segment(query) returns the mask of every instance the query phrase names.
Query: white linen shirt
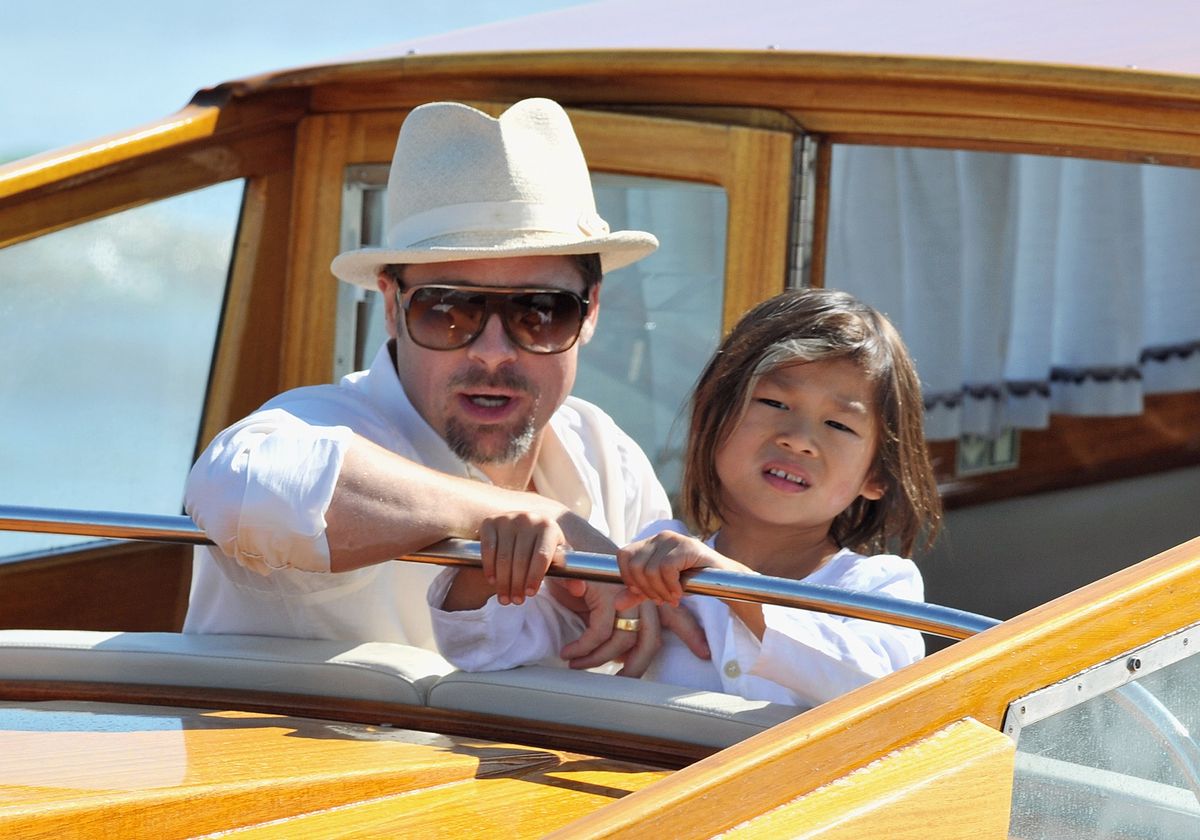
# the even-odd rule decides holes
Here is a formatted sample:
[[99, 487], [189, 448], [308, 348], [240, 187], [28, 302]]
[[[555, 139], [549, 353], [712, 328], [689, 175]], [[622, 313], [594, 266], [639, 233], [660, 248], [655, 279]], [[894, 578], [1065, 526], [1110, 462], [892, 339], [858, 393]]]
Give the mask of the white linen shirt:
[[[350, 374], [338, 384], [307, 387], [285, 392], [217, 436], [190, 470], [185, 497], [186, 510], [216, 545], [197, 548], [185, 633], [237, 633], [305, 638], [400, 642], [436, 650], [424, 593], [439, 569], [423, 564], [387, 562], [348, 572], [331, 573], [324, 518], [347, 450], [356, 434], [413, 461], [448, 474], [487, 481], [484, 475], [458, 458], [412, 406], [399, 381], [386, 343], [368, 370]], [[587, 402], [570, 396], [550, 419], [532, 478], [539, 493], [561, 502], [620, 545], [649, 523], [669, 515], [669, 502], [644, 453], [606, 414]]]
[[[687, 595], [681, 601], [702, 626], [712, 655], [711, 662], [698, 658], [675, 633], [663, 633], [663, 645], [642, 678], [657, 682], [806, 707], [815, 706], [922, 658], [925, 646], [919, 631], [863, 620], [774, 605], [762, 606], [766, 629], [761, 642], [718, 597]], [[501, 606], [493, 596], [480, 610], [449, 612], [439, 609], [455, 571], [446, 569], [429, 590], [435, 633], [443, 655], [458, 668], [469, 671], [499, 670], [525, 664], [563, 664], [556, 653], [583, 630], [579, 619], [543, 592], [519, 605]], [[803, 582], [918, 601], [923, 600], [923, 581], [913, 561], [893, 555], [865, 556], [843, 548]], [[645, 531], [647, 535], [668, 528], [686, 534], [682, 522], [658, 522]]]

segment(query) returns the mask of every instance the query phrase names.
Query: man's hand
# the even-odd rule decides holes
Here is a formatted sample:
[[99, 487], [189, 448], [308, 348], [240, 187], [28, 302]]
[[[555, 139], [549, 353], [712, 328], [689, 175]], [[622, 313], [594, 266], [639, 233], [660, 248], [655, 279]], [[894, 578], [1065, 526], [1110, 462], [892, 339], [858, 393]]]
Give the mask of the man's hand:
[[679, 636], [697, 657], [706, 660], [711, 659], [711, 653], [703, 630], [693, 615], [686, 608], [667, 605], [656, 606], [647, 600], [638, 605], [642, 619], [637, 644], [626, 655], [619, 676], [640, 677], [645, 673], [661, 646], [662, 634], [669, 630]]
[[537, 594], [547, 570], [554, 564], [562, 565], [565, 537], [557, 522], [540, 514], [525, 512], [517, 512], [489, 517], [482, 522], [479, 535], [483, 575], [493, 588], [500, 605], [521, 604], [526, 597]]
[[623, 666], [617, 675], [635, 678], [641, 677], [645, 673], [662, 646], [662, 635], [658, 610], [653, 603], [644, 602], [638, 606], [638, 618], [639, 624], [636, 643], [623, 657]]
[[[535, 593], [547, 568], [564, 560], [558, 548], [570, 546], [582, 551], [611, 554], [616, 550], [615, 545], [581, 517], [569, 511], [559, 503], [531, 493], [520, 494], [528, 503], [528, 509], [516, 513], [492, 512], [481, 517], [478, 535], [481, 545], [482, 566], [478, 568], [465, 567], [458, 570], [441, 606], [445, 611], [463, 611], [480, 609], [492, 595], [496, 595], [500, 603], [521, 603], [527, 596]], [[575, 605], [566, 604], [582, 616], [586, 614], [588, 607], [580, 600]]]
[[[585, 618], [587, 626], [580, 638], [564, 647], [560, 654], [573, 669], [584, 669], [597, 666], [619, 658], [637, 643], [637, 631], [616, 629], [617, 610], [614, 602], [622, 588], [617, 585], [577, 580], [566, 580], [551, 590], [559, 601]], [[623, 618], [636, 618], [639, 613], [638, 607], [624, 611]]]
[[[574, 580], [554, 580], [550, 590], [556, 599], [585, 618], [588, 626], [579, 639], [563, 648], [560, 654], [573, 669], [587, 669], [619, 658], [625, 663], [621, 675], [639, 677], [644, 674], [661, 645], [661, 628], [675, 632], [696, 656], [708, 660], [711, 656], [703, 630], [693, 615], [685, 609], [667, 605], [657, 608], [652, 603], [644, 602], [632, 608], [618, 610], [617, 600], [624, 590], [617, 585]], [[639, 618], [639, 626], [637, 632], [616, 629], [615, 624], [618, 617]]]

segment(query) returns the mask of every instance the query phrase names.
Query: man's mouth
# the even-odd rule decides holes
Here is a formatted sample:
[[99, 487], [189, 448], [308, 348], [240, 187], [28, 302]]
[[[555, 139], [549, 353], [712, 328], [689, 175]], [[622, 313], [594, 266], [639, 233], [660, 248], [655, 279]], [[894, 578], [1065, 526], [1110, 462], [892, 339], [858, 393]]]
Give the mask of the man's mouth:
[[499, 408], [508, 404], [512, 398], [504, 395], [486, 394], [465, 394], [466, 399], [475, 405], [485, 408]]
[[515, 399], [522, 394], [534, 394], [533, 384], [524, 376], [514, 371], [505, 370], [488, 372], [472, 369], [453, 376], [445, 385], [449, 391], [480, 406], [493, 407], [502, 405]]
[[801, 487], [805, 487], [809, 486], [808, 482], [802, 477], [779, 468], [767, 468], [764, 473], [772, 476], [795, 484]]

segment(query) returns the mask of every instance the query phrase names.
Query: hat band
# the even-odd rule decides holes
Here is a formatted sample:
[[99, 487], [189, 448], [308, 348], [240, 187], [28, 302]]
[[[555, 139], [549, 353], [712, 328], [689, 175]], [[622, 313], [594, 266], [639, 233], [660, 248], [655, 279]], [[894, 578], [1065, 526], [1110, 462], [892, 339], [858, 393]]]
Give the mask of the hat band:
[[478, 231], [503, 231], [509, 234], [520, 231], [532, 231], [578, 235], [590, 238], [609, 234], [609, 225], [594, 211], [580, 212], [574, 209], [523, 202], [481, 202], [460, 204], [440, 207], [409, 216], [389, 230], [387, 240], [391, 248], [404, 249], [441, 236]]

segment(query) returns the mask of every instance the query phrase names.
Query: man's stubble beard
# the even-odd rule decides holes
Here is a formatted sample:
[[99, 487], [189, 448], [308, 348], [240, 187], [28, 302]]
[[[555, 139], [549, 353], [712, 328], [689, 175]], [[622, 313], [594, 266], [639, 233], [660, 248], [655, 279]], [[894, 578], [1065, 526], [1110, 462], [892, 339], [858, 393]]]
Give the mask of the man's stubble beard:
[[[478, 371], [471, 371], [453, 377], [448, 384], [450, 390], [474, 386], [500, 386], [521, 392], [532, 397], [530, 410], [508, 427], [499, 427], [493, 424], [467, 424], [452, 416], [447, 417], [445, 427], [445, 441], [453, 453], [466, 463], [477, 465], [494, 465], [514, 463], [530, 452], [538, 432], [534, 422], [541, 397], [525, 377], [509, 372], [488, 375]], [[486, 438], [494, 436], [501, 432], [502, 440], [489, 445]]]
[[505, 431], [505, 438], [498, 446], [486, 446], [479, 431], [484, 427], [470, 427], [453, 418], [448, 420], [446, 426], [446, 442], [455, 455], [465, 462], [477, 465], [488, 465], [513, 463], [528, 454], [532, 447], [536, 434], [532, 412]]

